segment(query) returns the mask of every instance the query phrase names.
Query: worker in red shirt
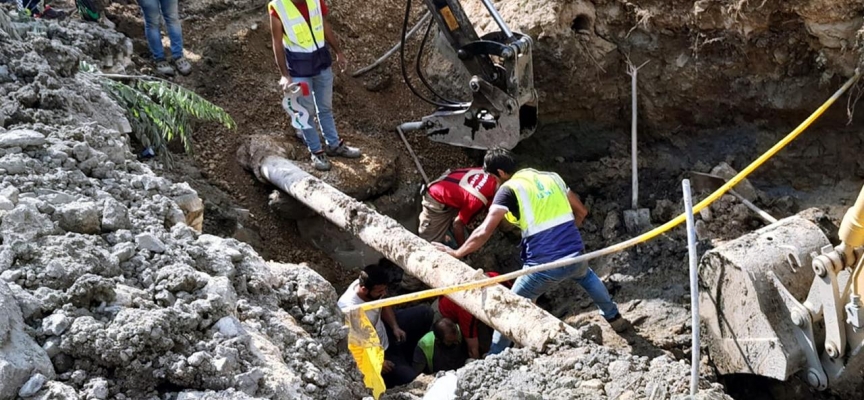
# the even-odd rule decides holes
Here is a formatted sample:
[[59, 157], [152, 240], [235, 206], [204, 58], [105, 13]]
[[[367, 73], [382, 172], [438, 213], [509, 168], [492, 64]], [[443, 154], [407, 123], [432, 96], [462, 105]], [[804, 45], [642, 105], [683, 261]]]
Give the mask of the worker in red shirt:
[[[466, 237], [466, 227], [476, 216], [480, 211], [488, 207], [491, 200], [494, 196], [498, 186], [497, 180], [480, 168], [465, 168], [452, 171], [448, 171], [427, 187], [424, 191], [422, 202], [422, 211], [419, 218], [419, 237], [431, 242], [440, 242], [453, 246], [461, 246]], [[448, 236], [456, 241], [454, 243], [447, 243]], [[447, 234], [452, 231], [452, 235]]]
[[[481, 354], [488, 352], [492, 332], [484, 323], [449, 299], [447, 296], [441, 296], [438, 301], [438, 309], [443, 318], [447, 318], [456, 322], [459, 326], [462, 335], [467, 345], [469, 357], [473, 359], [479, 359]], [[481, 333], [486, 333], [484, 343], [483, 349], [481, 349], [480, 340]], [[489, 277], [497, 277], [499, 274], [495, 272], [488, 272], [484, 274]], [[508, 288], [512, 287], [512, 281], [502, 283]]]

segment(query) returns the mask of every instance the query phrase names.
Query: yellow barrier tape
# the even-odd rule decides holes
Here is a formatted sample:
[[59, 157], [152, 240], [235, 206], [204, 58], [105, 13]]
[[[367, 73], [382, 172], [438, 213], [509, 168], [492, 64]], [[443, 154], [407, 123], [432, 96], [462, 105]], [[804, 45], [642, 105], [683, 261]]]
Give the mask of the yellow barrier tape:
[[[527, 274], [549, 270], [587, 261], [621, 251], [654, 238], [685, 222], [687, 215], [683, 213], [672, 220], [646, 233], [603, 249], [569, 259], [565, 259], [520, 270], [495, 277], [460, 284], [442, 288], [436, 288], [427, 290], [369, 302], [345, 310], [356, 308], [367, 310], [395, 305], [492, 285], [514, 279]], [[857, 70], [855, 75], [849, 79], [846, 83], [804, 121], [790, 133], [717, 190], [693, 207], [694, 214], [698, 212], [717, 200], [796, 138], [816, 120], [844, 93], [861, 77], [861, 73]]]

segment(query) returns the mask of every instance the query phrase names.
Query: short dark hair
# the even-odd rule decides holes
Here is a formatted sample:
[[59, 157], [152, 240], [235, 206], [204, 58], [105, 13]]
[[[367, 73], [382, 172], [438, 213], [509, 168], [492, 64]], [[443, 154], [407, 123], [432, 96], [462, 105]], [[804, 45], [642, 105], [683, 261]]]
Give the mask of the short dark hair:
[[390, 277], [386, 268], [380, 264], [371, 264], [366, 266], [360, 274], [359, 281], [359, 286], [363, 287], [371, 291], [376, 286], [390, 284]]
[[514, 174], [517, 170], [517, 161], [514, 155], [509, 151], [503, 148], [493, 148], [488, 150], [484, 157], [484, 164], [483, 168], [485, 172], [493, 175], [498, 176], [498, 170], [502, 170], [508, 174]]
[[458, 332], [458, 327], [455, 322], [447, 318], [442, 318], [433, 325], [433, 331], [434, 335], [437, 340], [444, 340], [444, 339], [448, 333], [453, 333]]

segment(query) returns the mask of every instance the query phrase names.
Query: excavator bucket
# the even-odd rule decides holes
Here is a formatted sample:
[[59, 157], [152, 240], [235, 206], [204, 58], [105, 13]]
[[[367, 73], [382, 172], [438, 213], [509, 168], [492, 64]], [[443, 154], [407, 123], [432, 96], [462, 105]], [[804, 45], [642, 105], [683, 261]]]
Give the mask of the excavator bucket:
[[734, 240], [725, 243], [707, 252], [700, 261], [700, 316], [706, 329], [703, 338], [711, 358], [721, 374], [753, 374], [783, 380], [800, 371], [807, 365], [806, 353], [801, 346], [800, 330], [795, 330], [796, 309], [791, 311], [784, 296], [790, 296], [803, 303], [814, 280], [814, 272], [811, 267], [812, 257], [830, 242], [819, 227], [811, 221], [797, 215], [782, 220]]

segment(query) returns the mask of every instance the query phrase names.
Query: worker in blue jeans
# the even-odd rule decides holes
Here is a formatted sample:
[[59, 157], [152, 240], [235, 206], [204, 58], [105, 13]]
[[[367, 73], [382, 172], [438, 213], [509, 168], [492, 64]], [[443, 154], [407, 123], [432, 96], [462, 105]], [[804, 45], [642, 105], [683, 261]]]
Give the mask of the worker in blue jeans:
[[328, 157], [340, 157], [354, 159], [361, 157], [360, 149], [349, 146], [340, 139], [337, 132], [332, 110], [333, 84], [333, 59], [330, 52], [331, 46], [336, 56], [336, 61], [343, 72], [347, 62], [341, 50], [340, 44], [327, 19], [329, 11], [324, 0], [271, 0], [268, 4], [271, 29], [271, 43], [276, 63], [281, 75], [279, 84], [283, 91], [287, 92], [298, 83], [306, 83], [311, 90], [310, 94], [298, 98], [298, 103], [312, 115], [316, 115], [327, 146], [322, 145], [314, 124], [302, 130], [302, 138], [311, 153], [311, 161], [314, 168], [320, 171], [327, 171], [331, 169], [331, 163]]
[[[483, 246], [503, 219], [520, 228], [522, 236], [522, 252], [523, 269], [560, 260], [576, 257], [585, 250], [579, 229], [589, 211], [557, 174], [529, 169], [518, 169], [515, 157], [506, 149], [490, 149], [484, 157], [484, 171], [498, 179], [501, 186], [495, 196], [486, 218], [460, 248], [454, 250], [442, 245], [433, 243], [441, 250], [457, 258], [462, 258]], [[520, 296], [534, 300], [560, 282], [570, 279], [575, 280], [594, 301], [601, 315], [617, 333], [629, 328], [629, 322], [621, 316], [606, 287], [593, 271], [584, 264], [576, 264], [518, 277], [511, 290]], [[510, 340], [497, 331], [493, 335], [489, 355], [498, 353], [510, 346]]]
[[[191, 63], [184, 57], [182, 31], [178, 7], [178, 0], [137, 0], [142, 11], [145, 23], [145, 34], [150, 51], [155, 62], [157, 73], [166, 76], [175, 76], [174, 66], [183, 75], [188, 75], [191, 71]], [[167, 60], [163, 48], [160, 28], [163, 17], [170, 42], [170, 49], [174, 67]]]

